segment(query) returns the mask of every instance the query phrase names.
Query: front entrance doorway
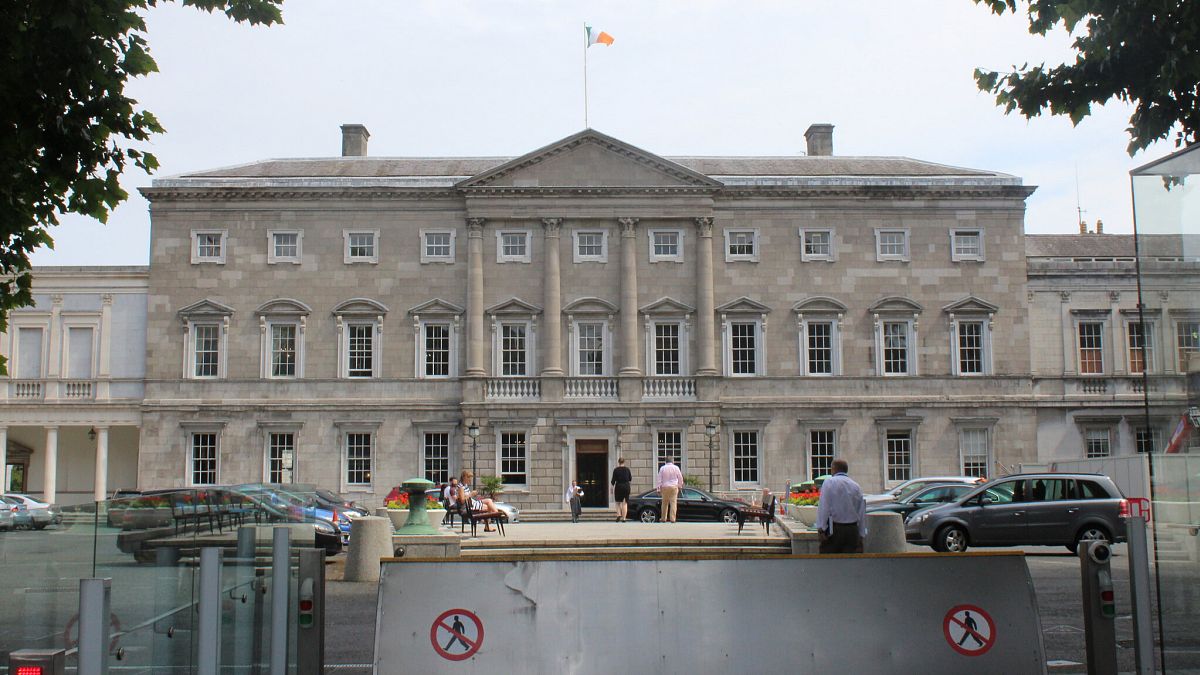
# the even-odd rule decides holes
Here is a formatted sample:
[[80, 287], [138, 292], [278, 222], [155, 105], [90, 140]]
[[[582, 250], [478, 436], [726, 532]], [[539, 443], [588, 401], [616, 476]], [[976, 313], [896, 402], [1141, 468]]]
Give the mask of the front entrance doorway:
[[577, 439], [575, 443], [576, 463], [576, 474], [580, 487], [585, 491], [581, 501], [582, 507], [592, 507], [603, 508], [608, 506], [607, 474], [608, 466], [608, 439]]

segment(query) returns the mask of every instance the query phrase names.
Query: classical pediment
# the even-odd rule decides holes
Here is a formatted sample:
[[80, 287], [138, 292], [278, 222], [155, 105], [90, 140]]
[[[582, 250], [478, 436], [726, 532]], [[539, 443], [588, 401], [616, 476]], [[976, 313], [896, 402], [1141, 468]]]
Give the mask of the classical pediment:
[[420, 304], [408, 310], [408, 315], [451, 316], [455, 316], [463, 314], [465, 310], [459, 306], [441, 299], [436, 298]]
[[943, 312], [948, 313], [994, 313], [998, 311], [999, 307], [973, 296], [968, 296], [942, 308]]
[[594, 297], [583, 297], [569, 303], [561, 309], [564, 314], [603, 314], [607, 315], [614, 314], [618, 311], [618, 307], [611, 303], [602, 299]]
[[489, 188], [720, 188], [721, 183], [685, 167], [596, 131], [587, 129], [460, 182], [458, 188]]
[[388, 308], [381, 303], [367, 298], [354, 298], [343, 302], [338, 305], [333, 309], [332, 314], [340, 316], [354, 315], [363, 316], [374, 316], [383, 315], [388, 313]]
[[180, 309], [177, 314], [181, 317], [185, 319], [197, 317], [225, 317], [230, 316], [234, 313], [234, 309], [228, 306], [212, 300], [204, 299]]
[[312, 310], [309, 306], [302, 302], [288, 298], [278, 298], [269, 301], [260, 306], [255, 313], [260, 316], [271, 315], [278, 316], [282, 315], [293, 316], [306, 316], [310, 314]]
[[772, 310], [767, 306], [744, 296], [716, 307], [716, 312], [721, 314], [740, 313], [766, 314]]
[[684, 315], [694, 313], [695, 309], [692, 307], [669, 297], [664, 297], [640, 308], [640, 313], [648, 315]]
[[800, 301], [795, 304], [792, 309], [794, 313], [844, 313], [848, 310], [844, 304], [832, 298], [825, 296], [814, 296]]
[[526, 316], [540, 314], [543, 310], [537, 306], [524, 301], [514, 296], [513, 298], [492, 306], [486, 309], [485, 313], [489, 315], [509, 315]]
[[897, 296], [890, 296], [881, 299], [868, 308], [868, 312], [873, 314], [890, 312], [910, 314], [916, 314], [923, 311], [923, 307], [918, 303], [908, 298]]

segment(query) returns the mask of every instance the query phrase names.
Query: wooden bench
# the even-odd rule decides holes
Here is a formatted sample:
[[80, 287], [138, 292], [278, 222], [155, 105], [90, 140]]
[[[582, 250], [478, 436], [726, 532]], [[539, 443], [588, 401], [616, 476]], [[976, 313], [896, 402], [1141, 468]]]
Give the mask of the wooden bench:
[[743, 507], [737, 511], [738, 532], [740, 535], [747, 520], [756, 521], [760, 522], [765, 529], [768, 536], [770, 533], [770, 526], [773, 521], [775, 510], [777, 507], [777, 498], [773, 495], [770, 501], [765, 507]]

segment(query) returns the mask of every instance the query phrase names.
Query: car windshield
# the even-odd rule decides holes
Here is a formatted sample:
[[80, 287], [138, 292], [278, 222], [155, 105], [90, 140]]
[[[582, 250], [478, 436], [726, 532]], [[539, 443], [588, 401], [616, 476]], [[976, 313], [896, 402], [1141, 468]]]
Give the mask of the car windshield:
[[895, 499], [899, 501], [903, 500], [927, 486], [929, 484], [925, 482], [913, 482], [901, 488], [896, 494]]

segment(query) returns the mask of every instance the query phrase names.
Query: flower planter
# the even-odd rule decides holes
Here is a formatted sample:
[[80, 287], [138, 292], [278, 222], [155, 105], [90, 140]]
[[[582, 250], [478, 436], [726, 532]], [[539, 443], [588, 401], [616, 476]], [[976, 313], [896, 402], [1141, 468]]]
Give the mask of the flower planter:
[[[392, 523], [393, 531], [398, 529], [407, 523], [409, 512], [407, 509], [391, 509], [390, 507], [387, 511], [388, 516]], [[430, 525], [436, 528], [440, 526], [447, 512], [444, 510], [426, 510], [426, 514]]]
[[140, 530], [171, 525], [173, 516], [170, 508], [159, 507], [161, 508], [128, 508], [123, 510], [122, 519], [122, 530]]
[[793, 519], [803, 524], [808, 527], [814, 526], [816, 520], [817, 510], [818, 507], [814, 505], [788, 505], [789, 514]]

